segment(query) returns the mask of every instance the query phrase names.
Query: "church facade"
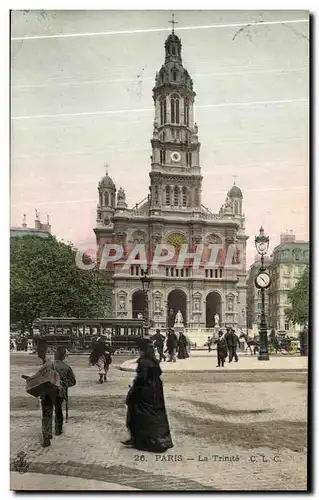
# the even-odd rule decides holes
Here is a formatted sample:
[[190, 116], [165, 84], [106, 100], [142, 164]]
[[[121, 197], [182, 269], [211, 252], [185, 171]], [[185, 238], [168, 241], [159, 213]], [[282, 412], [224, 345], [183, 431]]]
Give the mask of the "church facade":
[[[245, 217], [243, 213], [243, 196], [239, 187], [234, 184], [227, 194], [225, 202], [216, 215], [201, 203], [202, 183], [198, 129], [193, 112], [195, 96], [192, 79], [182, 63], [180, 38], [172, 30], [165, 43], [165, 61], [156, 76], [153, 92], [154, 114], [149, 192], [145, 199], [132, 208], [127, 207], [125, 192], [121, 186], [117, 192], [115, 184], [107, 173], [98, 184], [97, 224], [94, 230], [100, 251], [106, 243], [112, 242], [124, 246], [123, 260], [115, 262], [111, 270], [113, 293], [113, 315], [122, 318], [133, 318], [145, 312], [145, 297], [141, 286], [142, 266], [136, 263], [123, 270], [123, 261], [137, 244], [145, 244], [148, 256], [153, 254], [157, 245], [163, 243], [172, 245], [178, 253], [182, 245], [187, 245], [191, 252], [200, 248], [202, 257], [199, 267], [195, 268], [190, 261], [182, 267], [178, 266], [176, 258], [162, 264], [150, 274], [150, 288], [148, 296], [148, 312], [156, 327], [173, 326], [177, 312], [181, 312], [185, 326], [191, 328], [213, 328], [218, 314], [219, 325], [246, 328], [246, 250]], [[214, 244], [222, 248], [216, 260], [211, 263], [210, 253]], [[230, 246], [236, 249], [230, 263], [222, 257]]]

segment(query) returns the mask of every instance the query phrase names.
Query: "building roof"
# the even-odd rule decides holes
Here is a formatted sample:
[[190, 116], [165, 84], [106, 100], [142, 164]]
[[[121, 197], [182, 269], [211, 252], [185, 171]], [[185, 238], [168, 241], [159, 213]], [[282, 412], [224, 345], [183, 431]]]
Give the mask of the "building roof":
[[13, 227], [11, 228], [10, 229], [10, 239], [11, 237], [30, 236], [36, 236], [45, 238], [51, 236], [51, 234], [49, 230], [38, 230], [34, 228], [25, 228]]
[[309, 242], [303, 241], [293, 241], [295, 242], [283, 243], [282, 243], [278, 245], [274, 248], [273, 253], [278, 252], [284, 250], [289, 250], [297, 248], [300, 246], [310, 247], [309, 246]]
[[106, 173], [104, 177], [101, 180], [99, 184], [99, 187], [102, 187], [115, 189], [115, 185], [113, 180], [112, 179], [108, 174], [107, 170]]
[[241, 190], [238, 186], [234, 184], [228, 193], [228, 196], [232, 198], [243, 198], [243, 195]]
[[193, 82], [187, 70], [183, 67], [181, 53], [182, 45], [180, 39], [175, 33], [171, 33], [166, 40], [165, 45], [165, 61], [158, 73], [156, 75], [154, 91], [165, 86], [175, 87], [179, 89], [181, 86], [185, 87], [194, 94], [193, 89]]

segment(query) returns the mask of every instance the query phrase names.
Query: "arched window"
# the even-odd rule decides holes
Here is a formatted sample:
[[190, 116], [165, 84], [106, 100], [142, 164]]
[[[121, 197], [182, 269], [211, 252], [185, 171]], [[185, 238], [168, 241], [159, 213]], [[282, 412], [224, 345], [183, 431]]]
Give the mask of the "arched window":
[[160, 101], [160, 115], [161, 123], [162, 125], [166, 123], [166, 99], [164, 96]]
[[177, 72], [175, 71], [173, 71], [173, 80], [176, 81], [177, 77]]
[[197, 188], [195, 188], [195, 206], [199, 206], [200, 202], [199, 195], [199, 189]]
[[110, 193], [106, 192], [104, 194], [104, 206], [109, 206], [109, 194]]
[[187, 152], [186, 155], [186, 166], [187, 166], [191, 167], [192, 165], [192, 154], [191, 152]]
[[172, 45], [172, 55], [176, 55], [176, 49], [175, 45]]
[[179, 202], [179, 189], [176, 185], [174, 188], [174, 205], [177, 206], [178, 206]]
[[166, 205], [170, 205], [170, 187], [168, 186], [166, 186], [165, 191], [165, 201]]
[[184, 124], [187, 126], [189, 126], [189, 103], [188, 99], [184, 99]]
[[160, 150], [160, 162], [161, 164], [165, 164], [166, 157], [165, 150]]
[[171, 123], [174, 123], [179, 124], [179, 97], [177, 94], [173, 94], [171, 97]]
[[155, 186], [154, 194], [155, 204], [158, 204], [159, 202], [159, 193], [158, 186]]
[[182, 192], [182, 204], [183, 206], [187, 206], [187, 188], [185, 187], [183, 187]]
[[238, 203], [239, 202], [235, 201], [234, 206], [235, 210], [235, 214], [238, 214], [239, 212], [239, 208]]

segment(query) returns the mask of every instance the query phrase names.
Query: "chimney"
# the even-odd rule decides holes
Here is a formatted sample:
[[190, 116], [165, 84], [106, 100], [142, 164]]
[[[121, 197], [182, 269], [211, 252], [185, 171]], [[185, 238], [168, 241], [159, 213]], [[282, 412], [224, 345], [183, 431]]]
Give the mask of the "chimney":
[[280, 243], [294, 243], [296, 239], [296, 237], [293, 231], [288, 232], [280, 234]]

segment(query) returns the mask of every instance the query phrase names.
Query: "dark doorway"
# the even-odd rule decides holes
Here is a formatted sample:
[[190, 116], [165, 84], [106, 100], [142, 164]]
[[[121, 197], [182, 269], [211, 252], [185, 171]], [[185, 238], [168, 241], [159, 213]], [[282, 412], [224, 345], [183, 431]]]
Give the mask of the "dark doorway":
[[206, 327], [209, 328], [213, 328], [215, 325], [215, 320], [214, 318], [215, 314], [219, 314], [219, 324], [221, 325], [222, 321], [221, 312], [221, 296], [216, 292], [211, 292], [207, 295], [206, 300]]
[[138, 290], [132, 294], [132, 316], [133, 318], [137, 318], [139, 314], [143, 315], [144, 318], [145, 314], [145, 295], [143, 291], [142, 290]]
[[168, 317], [167, 323], [169, 328], [172, 328], [174, 325], [176, 315], [179, 310], [183, 317], [184, 326], [187, 327], [187, 298], [185, 293], [181, 290], [175, 288], [168, 296], [168, 309], [167, 313]]

